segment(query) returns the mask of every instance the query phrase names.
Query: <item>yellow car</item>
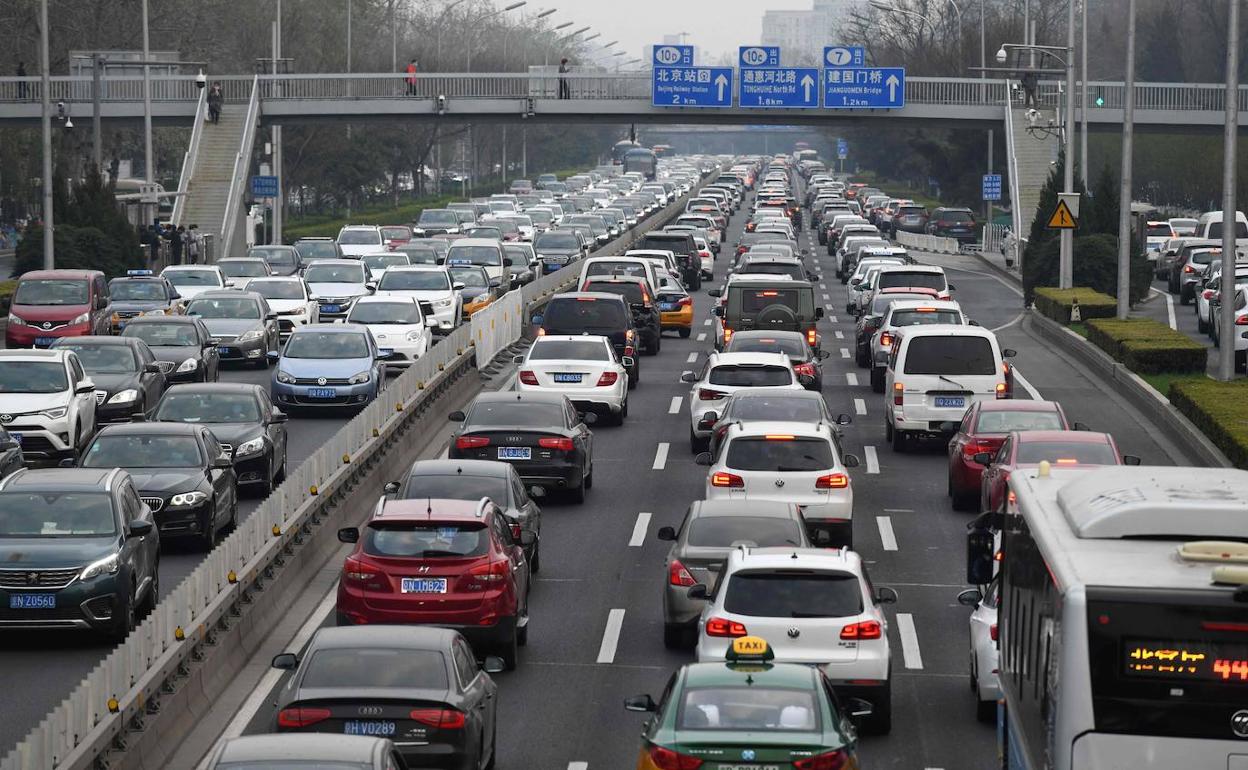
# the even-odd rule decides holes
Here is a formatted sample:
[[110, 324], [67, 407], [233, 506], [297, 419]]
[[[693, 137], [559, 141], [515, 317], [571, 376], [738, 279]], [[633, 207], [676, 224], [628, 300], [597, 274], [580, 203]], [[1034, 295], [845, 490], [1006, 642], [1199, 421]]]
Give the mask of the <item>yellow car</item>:
[[490, 284], [488, 275], [483, 267], [463, 265], [451, 265], [447, 267], [453, 283], [464, 285], [460, 291], [463, 301], [463, 312], [465, 316], [469, 316], [491, 304], [496, 298], [496, 291]]
[[677, 331], [682, 338], [688, 338], [691, 334], [693, 323], [693, 301], [691, 296], [682, 291], [673, 291], [669, 289], [658, 293], [658, 299], [661, 317], [661, 331]]

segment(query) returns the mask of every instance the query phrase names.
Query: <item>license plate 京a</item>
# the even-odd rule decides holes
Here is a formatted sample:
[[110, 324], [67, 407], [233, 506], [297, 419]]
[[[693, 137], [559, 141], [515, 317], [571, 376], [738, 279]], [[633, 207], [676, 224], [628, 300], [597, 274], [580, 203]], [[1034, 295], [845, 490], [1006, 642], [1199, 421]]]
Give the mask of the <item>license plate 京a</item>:
[[944, 397], [938, 396], [934, 399], [936, 408], [963, 408], [965, 405], [965, 398], [960, 396], [958, 397]]

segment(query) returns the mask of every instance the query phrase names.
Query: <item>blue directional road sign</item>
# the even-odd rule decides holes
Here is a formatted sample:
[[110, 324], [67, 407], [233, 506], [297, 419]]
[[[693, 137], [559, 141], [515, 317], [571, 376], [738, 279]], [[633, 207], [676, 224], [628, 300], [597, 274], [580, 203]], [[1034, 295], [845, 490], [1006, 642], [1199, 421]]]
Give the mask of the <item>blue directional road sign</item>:
[[848, 158], [848, 145], [846, 140], [838, 137], [837, 144], [837, 153], [838, 159], [843, 160]]
[[985, 201], [997, 201], [1001, 200], [1002, 188], [1002, 176], [999, 174], [984, 174], [982, 178], [982, 199]]
[[693, 67], [694, 49], [693, 45], [654, 45], [653, 50], [653, 64], [657, 67], [661, 66], [668, 67]]
[[865, 68], [825, 68], [824, 73], [825, 84], [824, 97], [824, 107], [834, 109], [902, 108], [905, 103], [905, 68], [869, 67]]
[[656, 66], [653, 70], [652, 93], [652, 105], [658, 107], [728, 107], [732, 106], [734, 67], [666, 67]]
[[776, 46], [740, 46], [739, 51], [739, 63], [741, 67], [780, 67], [780, 48]]
[[276, 198], [278, 195], [278, 176], [253, 176], [251, 179], [251, 192], [253, 197], [258, 198]]
[[865, 48], [861, 46], [829, 46], [824, 48], [824, 66], [830, 68], [861, 67], [865, 66]]
[[819, 108], [820, 81], [818, 68], [776, 68], [742, 67], [739, 88], [739, 106], [747, 108]]

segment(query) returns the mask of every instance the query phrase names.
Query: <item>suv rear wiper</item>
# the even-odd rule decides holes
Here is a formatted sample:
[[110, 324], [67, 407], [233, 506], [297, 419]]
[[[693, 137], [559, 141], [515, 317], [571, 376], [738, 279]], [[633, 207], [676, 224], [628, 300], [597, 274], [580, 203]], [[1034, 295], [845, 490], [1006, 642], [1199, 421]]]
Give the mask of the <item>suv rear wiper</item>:
[[939, 379], [954, 385], [964, 390], [968, 390], [966, 386], [949, 378], [944, 375], [937, 375]]

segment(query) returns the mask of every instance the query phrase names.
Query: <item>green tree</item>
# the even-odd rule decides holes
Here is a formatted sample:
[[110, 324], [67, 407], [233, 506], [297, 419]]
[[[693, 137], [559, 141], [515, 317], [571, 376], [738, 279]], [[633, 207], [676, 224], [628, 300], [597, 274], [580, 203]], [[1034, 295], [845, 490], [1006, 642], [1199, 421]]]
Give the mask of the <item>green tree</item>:
[[[103, 184], [98, 175], [90, 174], [88, 178], [68, 189], [63, 178], [54, 179], [54, 251], [56, 267], [72, 269], [99, 269], [111, 277], [124, 274], [127, 269], [143, 267], [143, 259], [136, 232], [123, 214], [110, 186]], [[15, 257], [14, 276], [30, 270], [43, 268], [43, 227], [31, 228], [19, 244]]]
[[1094, 181], [1092, 198], [1082, 205], [1083, 215], [1080, 219], [1080, 232], [1089, 234], [1098, 233], [1117, 236], [1119, 229], [1119, 179], [1107, 163], [1102, 168]]
[[[1077, 287], [1087, 287], [1116, 297], [1117, 280], [1118, 238], [1111, 235], [1097, 233], [1075, 237], [1074, 241], [1073, 284]], [[1053, 276], [1051, 281], [1031, 284], [1028, 288], [1028, 295], [1037, 286], [1057, 285], [1060, 245], [1058, 238], [1051, 238], [1034, 254], [1029, 248], [1025, 271], [1032, 271], [1033, 276]], [[1147, 295], [1152, 279], [1151, 265], [1144, 255], [1132, 249], [1130, 301], [1133, 305]]]

